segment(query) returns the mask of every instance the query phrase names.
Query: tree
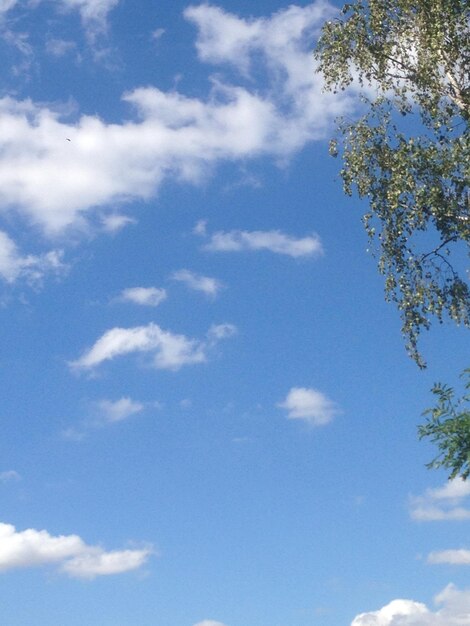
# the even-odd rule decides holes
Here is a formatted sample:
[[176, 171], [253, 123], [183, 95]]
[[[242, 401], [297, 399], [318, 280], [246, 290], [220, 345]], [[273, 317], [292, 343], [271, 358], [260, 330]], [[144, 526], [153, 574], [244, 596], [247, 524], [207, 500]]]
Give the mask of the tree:
[[418, 336], [422, 328], [428, 329], [434, 316], [441, 322], [446, 315], [456, 322], [470, 326], [470, 291], [468, 283], [458, 270], [470, 240], [470, 8], [468, 0], [359, 0], [343, 7], [341, 18], [325, 23], [315, 53], [328, 90], [338, 91], [358, 83], [362, 88], [363, 113], [357, 121], [340, 121], [341, 139], [331, 141], [330, 152], [335, 156], [342, 147], [344, 167], [341, 172], [345, 191], [350, 196], [354, 190], [369, 200], [370, 211], [364, 215], [365, 226], [372, 243], [378, 242], [378, 265], [385, 278], [386, 298], [396, 302], [401, 313], [408, 351], [421, 367], [425, 365], [418, 349]]
[[[420, 330], [429, 328], [433, 318], [441, 322], [446, 318], [470, 327], [470, 292], [467, 266], [470, 235], [470, 0], [358, 0], [344, 6], [340, 17], [325, 24], [315, 51], [319, 72], [323, 73], [327, 90], [359, 89], [360, 106], [358, 119], [339, 121], [339, 137], [330, 142], [330, 153], [335, 156], [341, 151], [343, 155], [342, 179], [345, 192], [350, 196], [354, 191], [369, 201], [369, 209], [363, 219], [380, 271], [384, 275], [386, 298], [397, 303], [408, 351], [421, 368], [426, 366], [417, 346]], [[470, 476], [470, 397], [468, 393], [456, 402], [452, 388], [437, 384], [433, 390], [438, 399], [436, 407], [427, 411], [428, 422], [419, 429], [420, 437], [430, 437], [441, 453], [428, 466], [449, 468], [452, 476]]]

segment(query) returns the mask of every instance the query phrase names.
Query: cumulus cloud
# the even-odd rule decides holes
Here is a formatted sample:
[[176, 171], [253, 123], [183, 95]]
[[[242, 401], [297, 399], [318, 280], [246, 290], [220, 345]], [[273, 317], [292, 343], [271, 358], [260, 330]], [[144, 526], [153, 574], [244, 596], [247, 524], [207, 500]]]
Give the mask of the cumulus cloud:
[[459, 478], [448, 481], [443, 487], [431, 489], [427, 489], [423, 495], [410, 497], [410, 514], [413, 519], [419, 521], [436, 521], [463, 520], [470, 519], [470, 509], [462, 505], [470, 494], [470, 483]]
[[193, 626], [227, 626], [221, 622], [210, 620], [204, 620], [201, 622], [199, 622]]
[[418, 616], [429, 615], [429, 611], [424, 604], [408, 600], [402, 600], [398, 599], [391, 602], [380, 610], [358, 615], [353, 621], [351, 626], [398, 626], [398, 624], [424, 624], [422, 621], [416, 621]]
[[171, 276], [172, 279], [183, 283], [189, 288], [196, 291], [199, 291], [214, 298], [223, 287], [223, 283], [219, 280], [211, 277], [200, 275], [184, 268], [175, 272]]
[[301, 419], [314, 426], [320, 426], [331, 422], [334, 417], [339, 412], [337, 406], [321, 392], [317, 390], [309, 388], [300, 388], [294, 387], [289, 392], [285, 400], [277, 406], [288, 410], [288, 419]]
[[158, 306], [161, 302], [167, 298], [167, 293], [165, 289], [153, 287], [136, 287], [132, 288], [127, 288], [122, 291], [120, 297], [121, 300], [144, 306], [150, 306], [154, 307]]
[[134, 570], [142, 566], [153, 552], [151, 548], [107, 552], [99, 546], [88, 546], [78, 535], [66, 535], [54, 536], [43, 530], [28, 529], [24, 531], [17, 531], [13, 525], [0, 522], [0, 571], [5, 571], [16, 568], [26, 568], [51, 564], [59, 565], [60, 570], [74, 577], [93, 579], [97, 576], [116, 574]]
[[21, 255], [16, 244], [5, 232], [0, 231], [0, 277], [8, 283], [12, 283], [21, 278], [25, 279], [31, 283], [36, 283], [41, 280], [46, 273], [63, 271], [66, 267], [62, 261], [63, 252], [59, 250], [53, 250], [41, 255]]
[[352, 621], [351, 626], [470, 626], [470, 590], [461, 591], [452, 585], [448, 585], [445, 589], [434, 598], [436, 605], [441, 606], [435, 611], [430, 610], [424, 604], [410, 600], [395, 600], [379, 610], [360, 614]]
[[72, 367], [79, 369], [91, 369], [108, 360], [132, 353], [151, 353], [153, 366], [159, 369], [177, 370], [186, 365], [205, 362], [210, 348], [216, 345], [220, 339], [224, 339], [234, 334], [235, 327], [229, 324], [213, 325], [209, 330], [205, 340], [190, 339], [185, 336], [162, 330], [158, 325], [151, 323], [146, 326], [135, 327], [126, 329], [117, 327], [106, 332], [79, 359], [71, 363]]
[[[154, 87], [137, 88], [122, 97], [132, 108], [131, 117], [120, 122], [109, 123], [95, 116], [84, 115], [72, 123], [50, 107], [8, 97], [0, 98], [0, 211], [15, 210], [51, 234], [85, 222], [92, 212], [117, 203], [154, 196], [163, 180], [170, 177], [195, 183], [217, 163], [270, 155], [281, 160], [289, 157], [307, 143], [327, 136], [333, 119], [351, 108], [352, 102], [348, 95], [323, 94], [321, 77], [315, 73], [311, 51], [313, 36], [325, 18], [333, 9], [321, 0], [306, 7], [293, 7], [262, 20], [244, 20], [207, 4], [190, 8], [185, 15], [198, 27], [197, 45], [201, 61], [227, 64], [231, 51], [241, 49], [238, 65], [256, 60], [257, 73], [263, 78], [241, 83], [241, 76], [213, 79], [207, 98], [191, 98], [175, 91], [165, 92]], [[79, 10], [83, 19], [99, 21], [116, 3], [111, 0], [63, 0], [63, 6]], [[230, 46], [225, 52], [221, 48], [224, 40]]]
[[318, 256], [322, 254], [323, 250], [320, 238], [314, 233], [308, 236], [301, 238], [296, 238], [288, 235], [278, 230], [264, 231], [248, 231], [235, 230], [227, 232], [218, 231], [212, 234], [209, 241], [204, 247], [205, 250], [216, 252], [228, 252], [251, 251], [267, 250], [274, 253], [290, 256], [296, 258], [314, 256]]

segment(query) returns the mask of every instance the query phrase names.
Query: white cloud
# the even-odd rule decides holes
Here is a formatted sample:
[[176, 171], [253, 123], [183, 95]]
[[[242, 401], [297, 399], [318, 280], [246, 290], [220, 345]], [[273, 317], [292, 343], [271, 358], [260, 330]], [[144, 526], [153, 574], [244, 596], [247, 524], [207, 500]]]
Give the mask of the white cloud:
[[122, 291], [120, 297], [121, 300], [131, 302], [139, 305], [156, 307], [164, 300], [167, 298], [167, 293], [165, 289], [152, 287], [135, 287], [133, 288], [127, 288]]
[[49, 272], [59, 272], [64, 270], [66, 266], [62, 263], [62, 251], [56, 250], [50, 251], [39, 256], [31, 255], [24, 256], [20, 254], [14, 241], [4, 232], [0, 230], [0, 277], [9, 283], [13, 283], [18, 279], [23, 278], [30, 282], [34, 283], [40, 281], [45, 274]]
[[380, 610], [358, 615], [353, 621], [351, 626], [394, 626], [400, 624], [421, 624], [421, 621], [416, 622], [417, 616], [429, 615], [429, 611], [424, 604], [408, 600], [394, 600]]
[[285, 400], [277, 406], [288, 410], [288, 419], [302, 419], [314, 426], [320, 426], [329, 423], [339, 411], [335, 404], [319, 391], [311, 388], [292, 388], [289, 392]]
[[[119, 123], [109, 123], [97, 117], [84, 115], [72, 123], [49, 107], [7, 97], [0, 99], [0, 211], [15, 210], [50, 234], [85, 223], [90, 213], [103, 207], [135, 199], [146, 199], [154, 196], [163, 180], [170, 177], [195, 183], [217, 163], [271, 155], [280, 160], [287, 158], [311, 141], [327, 137], [333, 118], [352, 107], [349, 95], [322, 94], [322, 79], [315, 73], [311, 51], [314, 34], [331, 8], [321, 1], [302, 8], [296, 6], [259, 21], [244, 20], [207, 5], [192, 8], [185, 13], [199, 28], [198, 47], [201, 60], [226, 63], [232, 50], [242, 47], [241, 59], [256, 59], [257, 73], [265, 76], [258, 82], [253, 79], [241, 87], [240, 80], [214, 79], [208, 96], [199, 100], [174, 91], [165, 92], [153, 87], [138, 88], [124, 95], [123, 99], [133, 108], [133, 116]], [[99, 21], [114, 5], [114, 1], [63, 0], [63, 6], [79, 9], [84, 19]], [[219, 29], [232, 32], [231, 38], [218, 36]], [[224, 40], [231, 43], [227, 52], [220, 51]], [[239, 35], [247, 29], [251, 35]], [[210, 19], [212, 30], [208, 33]]]
[[410, 514], [413, 519], [419, 521], [430, 521], [463, 520], [470, 519], [470, 509], [462, 506], [463, 501], [470, 496], [470, 483], [459, 478], [449, 481], [443, 487], [432, 489], [427, 489], [423, 495], [410, 497]]
[[142, 403], [135, 401], [128, 397], [123, 397], [116, 401], [102, 400], [97, 403], [101, 415], [105, 422], [110, 423], [122, 421], [133, 415], [141, 412], [146, 407]]
[[457, 501], [470, 495], [470, 483], [467, 481], [460, 478], [456, 478], [448, 481], [443, 487], [428, 490], [428, 495], [436, 500]]
[[66, 573], [73, 577], [80, 578], [92, 579], [98, 576], [120, 574], [140, 568], [146, 561], [151, 553], [151, 549], [113, 551], [108, 553], [98, 548], [92, 548], [64, 562], [61, 569]]
[[470, 590], [461, 591], [452, 585], [448, 585], [445, 589], [434, 598], [435, 602], [440, 608], [435, 611], [430, 611], [424, 604], [408, 600], [395, 600], [379, 610], [360, 614], [352, 621], [351, 626], [470, 626]]
[[263, 231], [245, 231], [236, 230], [228, 232], [217, 232], [211, 235], [210, 240], [204, 247], [205, 250], [217, 252], [227, 252], [250, 251], [267, 250], [279, 254], [287, 255], [295, 258], [321, 255], [323, 251], [322, 245], [319, 236], [314, 234], [301, 238], [296, 238], [283, 233], [279, 230]]
[[172, 279], [183, 283], [188, 287], [193, 290], [202, 292], [209, 296], [215, 297], [224, 286], [222, 282], [217, 279], [211, 277], [203, 276], [186, 269], [182, 269], [171, 274]]
[[17, 471], [13, 470], [5, 470], [7, 471], [0, 472], [0, 482], [3, 483], [14, 482], [18, 481], [22, 478], [21, 477]]
[[288, 106], [288, 113], [285, 117], [286, 129], [282, 134], [284, 142], [293, 146], [304, 142], [306, 137], [313, 137], [324, 131], [328, 116], [327, 102], [336, 110], [335, 117], [339, 114], [338, 109], [348, 105], [348, 95], [327, 101], [322, 98], [322, 77], [315, 73], [315, 62], [311, 55], [312, 45], [325, 21], [336, 14], [337, 10], [332, 4], [321, 0], [302, 7], [293, 5], [274, 13], [271, 17], [245, 20], [218, 7], [204, 4], [187, 8], [184, 15], [198, 27], [197, 48], [200, 59], [205, 62], [228, 65], [254, 80], [254, 69], [258, 74], [260, 68], [265, 68], [270, 81], [267, 91], [271, 100], [280, 108], [283, 104]]
[[428, 555], [427, 562], [431, 564], [442, 564], [465, 565], [470, 565], [470, 550], [466, 549], [447, 549], [449, 550], [437, 551], [432, 552]]
[[99, 365], [105, 361], [124, 355], [132, 353], [151, 353], [153, 365], [159, 369], [177, 370], [185, 365], [206, 362], [208, 350], [220, 340], [229, 336], [235, 332], [235, 327], [225, 324], [211, 327], [205, 340], [190, 339], [184, 336], [162, 330], [158, 325], [151, 323], [146, 326], [135, 327], [130, 329], [116, 327], [106, 332], [96, 341], [94, 345], [77, 360], [71, 363], [72, 367], [80, 369], [90, 369]]
[[152, 552], [152, 548], [107, 552], [100, 547], [87, 545], [78, 535], [54, 536], [43, 530], [28, 529], [24, 531], [17, 531], [13, 525], [0, 523], [0, 571], [53, 564], [59, 565], [61, 570], [74, 577], [91, 578], [102, 575], [122, 573], [139, 568], [144, 564]]

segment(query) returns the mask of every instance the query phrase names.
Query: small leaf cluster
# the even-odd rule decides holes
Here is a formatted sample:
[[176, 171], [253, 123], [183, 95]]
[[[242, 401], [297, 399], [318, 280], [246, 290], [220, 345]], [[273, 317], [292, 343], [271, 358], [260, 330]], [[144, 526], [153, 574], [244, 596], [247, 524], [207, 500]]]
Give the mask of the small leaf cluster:
[[438, 447], [439, 455], [428, 464], [428, 468], [445, 468], [450, 471], [449, 480], [459, 476], [466, 480], [470, 474], [470, 369], [466, 369], [463, 375], [468, 379], [465, 386], [466, 392], [459, 398], [455, 399], [455, 390], [447, 385], [437, 384], [432, 390], [437, 399], [436, 405], [423, 413], [427, 418], [427, 422], [419, 427], [419, 438], [427, 437]]

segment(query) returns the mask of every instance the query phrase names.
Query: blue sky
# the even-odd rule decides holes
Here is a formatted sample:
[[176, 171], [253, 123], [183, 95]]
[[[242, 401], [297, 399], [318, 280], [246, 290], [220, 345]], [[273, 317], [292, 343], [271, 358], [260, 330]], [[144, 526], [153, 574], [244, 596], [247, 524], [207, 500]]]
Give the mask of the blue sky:
[[337, 115], [355, 115], [358, 94], [325, 95], [310, 52], [320, 27], [337, 9], [329, 3], [226, 0], [211, 5], [162, 0], [0, 0], [0, 29], [3, 69], [0, 105], [0, 316], [2, 326], [0, 436], [0, 622], [7, 625], [186, 626], [448, 626], [470, 624], [469, 564], [470, 486], [424, 468], [434, 451], [415, 437], [421, 413], [432, 401], [428, 390], [437, 379], [452, 382], [469, 361], [465, 330], [442, 325], [422, 337], [422, 350], [429, 366], [423, 373], [405, 354], [397, 310], [384, 302], [382, 283], [360, 222], [365, 206], [342, 195], [337, 161], [328, 157], [327, 144]]

